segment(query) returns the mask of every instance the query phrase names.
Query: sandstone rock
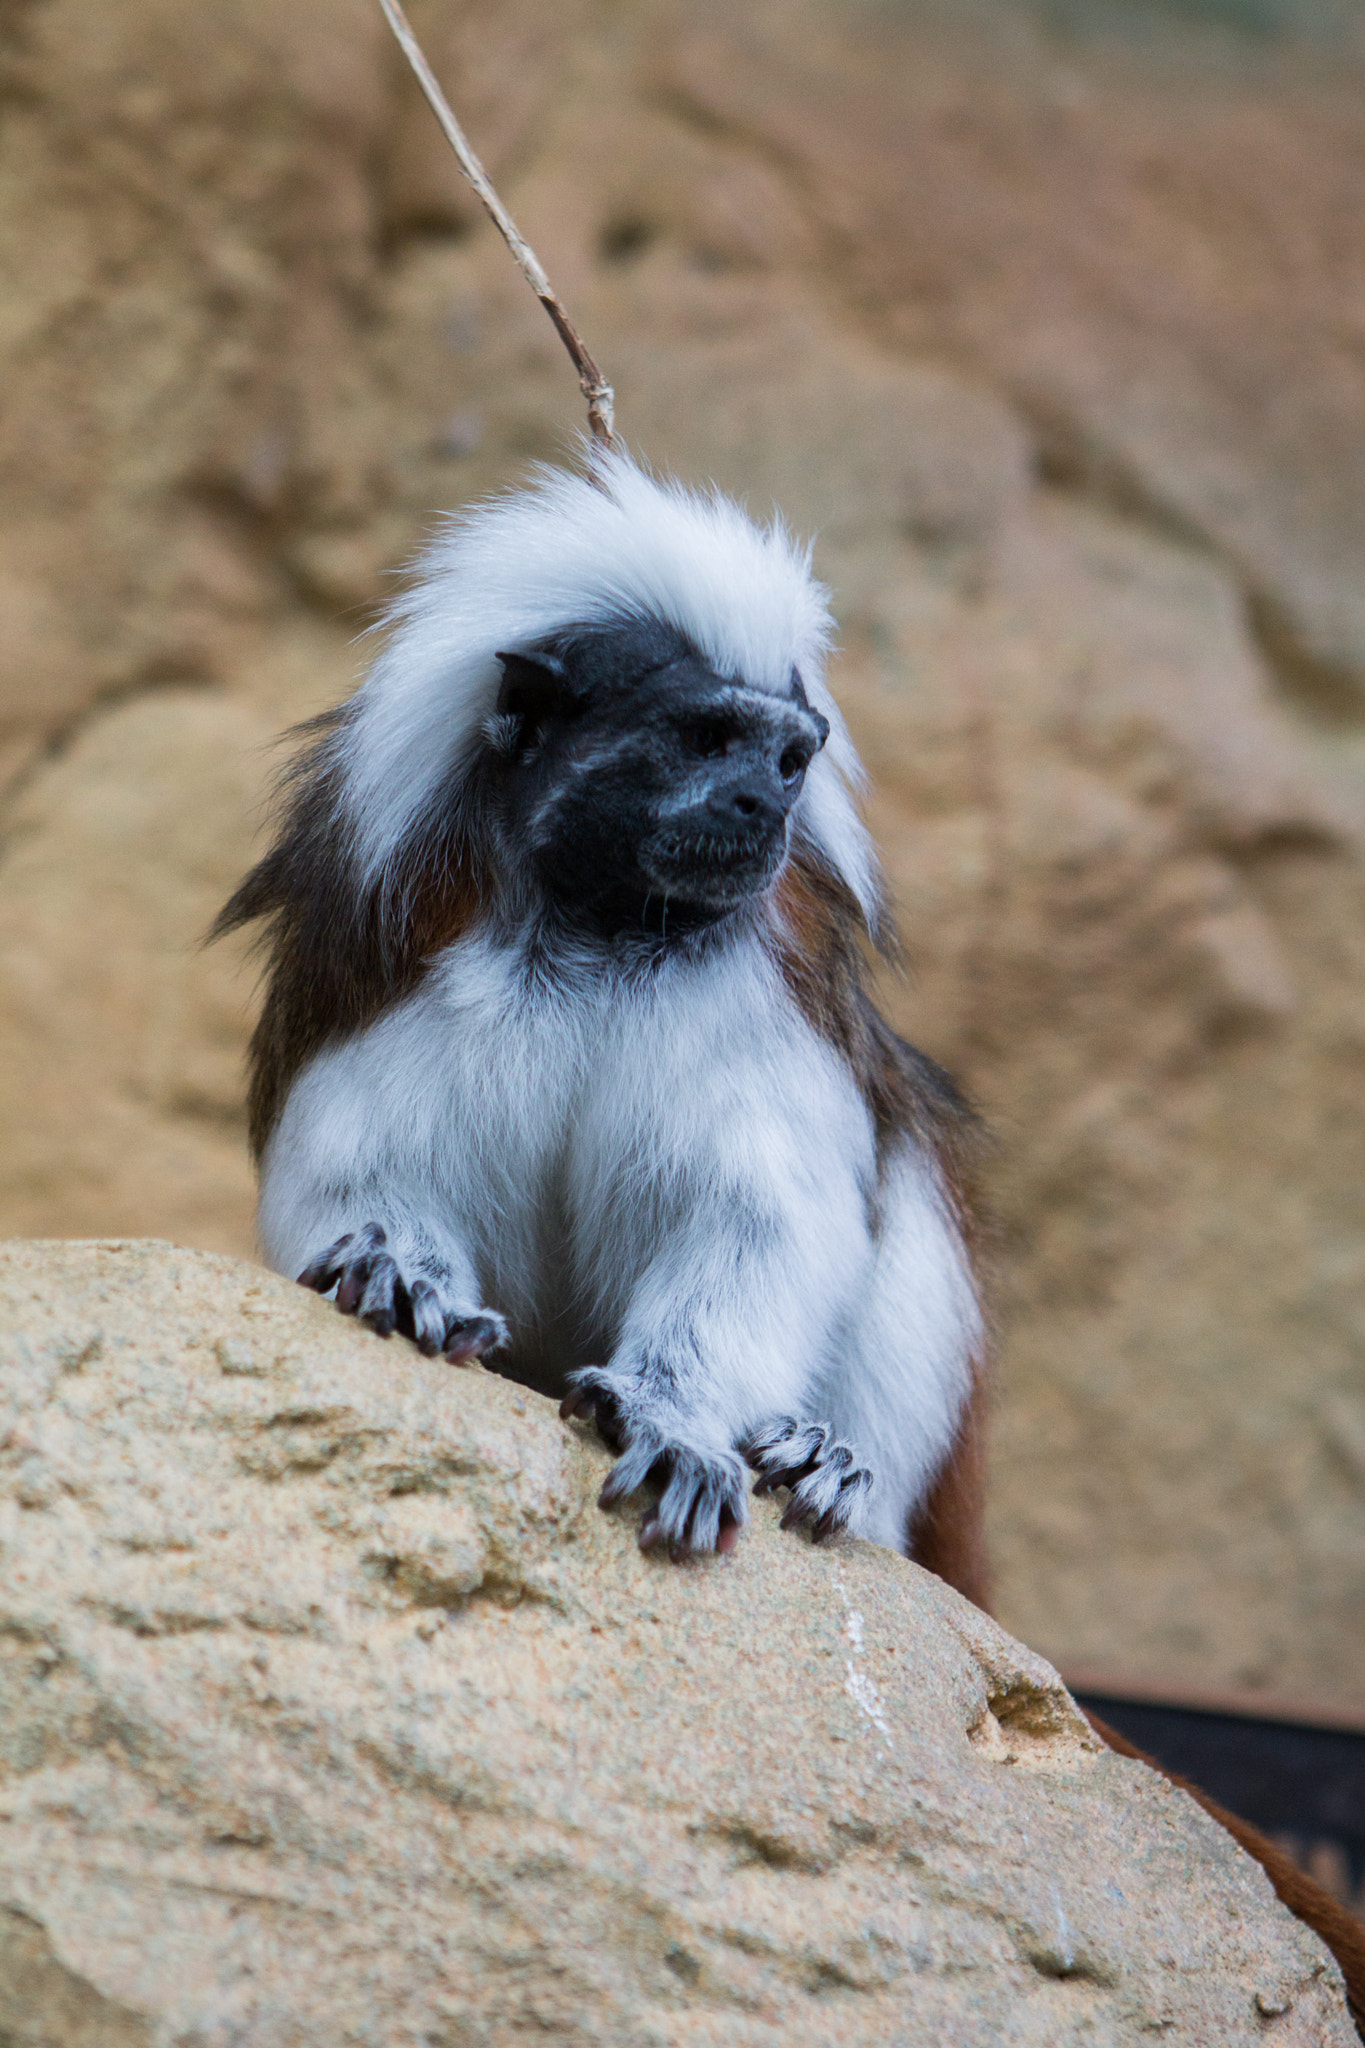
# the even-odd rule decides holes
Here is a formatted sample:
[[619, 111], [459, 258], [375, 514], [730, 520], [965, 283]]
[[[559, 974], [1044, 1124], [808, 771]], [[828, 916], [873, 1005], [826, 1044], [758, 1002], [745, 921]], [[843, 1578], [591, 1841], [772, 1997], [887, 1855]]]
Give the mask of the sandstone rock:
[[1, 1249], [0, 2032], [30, 2048], [469, 2042], [837, 2044], [999, 2044], [1260, 2042], [1271, 2011], [1280, 2042], [1347, 2045], [1353, 2038], [1334, 1964], [1222, 1831], [1157, 1775], [1102, 1751], [1049, 1668], [928, 1574], [869, 1544], [816, 1549], [782, 1534], [767, 1503], [732, 1559], [679, 1569], [637, 1550], [631, 1508], [607, 1518], [593, 1504], [607, 1455], [540, 1398], [481, 1370], [458, 1372], [348, 1324], [328, 1305], [252, 1267], [155, 1243], [9, 1244]]

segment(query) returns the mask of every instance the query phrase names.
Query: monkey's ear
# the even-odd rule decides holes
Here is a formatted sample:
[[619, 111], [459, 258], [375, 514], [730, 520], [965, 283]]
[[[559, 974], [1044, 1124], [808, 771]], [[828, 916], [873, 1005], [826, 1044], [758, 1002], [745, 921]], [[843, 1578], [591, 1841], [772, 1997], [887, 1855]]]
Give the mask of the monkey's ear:
[[794, 665], [791, 675], [791, 694], [793, 699], [811, 718], [816, 727], [818, 736], [816, 751], [820, 751], [824, 746], [831, 730], [829, 721], [810, 705], [799, 670]]
[[498, 651], [496, 657], [504, 669], [497, 702], [498, 713], [516, 720], [520, 748], [531, 745], [551, 715], [569, 716], [580, 707], [571, 688], [566, 667], [560, 657], [549, 652], [523, 653]]

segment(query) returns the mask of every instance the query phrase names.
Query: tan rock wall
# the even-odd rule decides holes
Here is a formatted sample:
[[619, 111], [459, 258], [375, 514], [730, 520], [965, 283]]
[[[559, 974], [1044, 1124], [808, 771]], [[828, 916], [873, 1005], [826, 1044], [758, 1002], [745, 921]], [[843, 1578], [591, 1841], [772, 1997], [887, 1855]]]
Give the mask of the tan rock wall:
[[[1360, 453], [1364, 398], [1360, 63], [1347, 15], [1299, 10], [1303, 33], [1235, 32], [1232, 7], [1143, 36], [1120, 6], [1102, 32], [1082, 7], [886, 10], [871, 6], [521, 5], [413, 9], [487, 156], [617, 382], [624, 430], [643, 451], [813, 527], [845, 630], [837, 682], [877, 780], [873, 805], [915, 972], [889, 999], [901, 1024], [966, 1077], [995, 1121], [1001, 1361], [993, 1510], [1003, 1616], [1059, 1660], [1350, 1701], [1365, 1683], [1365, 1041]], [[559, 452], [577, 416], [571, 379], [540, 314], [448, 175], [428, 119], [364, 0], [190, 11], [147, 0], [37, 0], [0, 14], [0, 743], [11, 778], [0, 818], [0, 1228], [15, 1232], [155, 1232], [227, 1251], [250, 1248], [249, 1196], [235, 1078], [252, 988], [241, 954], [198, 952], [197, 938], [244, 863], [277, 729], [343, 694], [364, 654], [353, 642], [431, 513]]]

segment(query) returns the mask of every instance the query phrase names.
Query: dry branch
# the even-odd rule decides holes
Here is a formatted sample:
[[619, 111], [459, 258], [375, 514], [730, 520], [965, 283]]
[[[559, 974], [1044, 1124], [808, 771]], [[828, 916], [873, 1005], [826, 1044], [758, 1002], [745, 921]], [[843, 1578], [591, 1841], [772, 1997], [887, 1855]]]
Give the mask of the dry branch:
[[547, 312], [569, 354], [588, 405], [589, 426], [594, 438], [608, 446], [614, 445], [614, 392], [588, 351], [532, 249], [521, 236], [454, 115], [397, 0], [380, 0], [381, 8], [451, 146], [463, 172], [493, 220], [526, 279]]

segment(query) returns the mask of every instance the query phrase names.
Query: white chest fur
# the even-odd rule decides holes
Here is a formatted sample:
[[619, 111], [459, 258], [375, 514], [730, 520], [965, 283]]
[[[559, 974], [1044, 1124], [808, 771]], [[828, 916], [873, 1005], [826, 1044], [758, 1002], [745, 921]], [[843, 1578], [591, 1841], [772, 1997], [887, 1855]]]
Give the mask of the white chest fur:
[[472, 937], [449, 949], [416, 993], [355, 1038], [318, 1055], [296, 1082], [263, 1164], [260, 1229], [269, 1262], [294, 1274], [341, 1234], [380, 1222], [400, 1259], [436, 1259], [480, 1305], [502, 1312], [512, 1325], [512, 1370], [541, 1384], [597, 1357], [652, 1376], [726, 1445], [765, 1417], [811, 1406], [878, 1460], [878, 1487], [867, 1532], [898, 1542], [906, 1510], [951, 1439], [980, 1328], [969, 1272], [931, 1160], [907, 1141], [879, 1174], [871, 1116], [845, 1065], [805, 1022], [757, 940], [631, 976], [603, 973], [601, 959], [537, 964], [525, 948]]
[[610, 1324], [667, 1233], [690, 1228], [709, 1205], [756, 1230], [811, 1210], [839, 1223], [844, 1247], [863, 1235], [875, 1169], [870, 1118], [843, 1066], [804, 1024], [757, 942], [697, 961], [671, 960], [646, 975], [604, 976], [599, 960], [558, 959], [552, 971], [529, 960], [525, 949], [473, 938], [448, 950], [416, 994], [355, 1039], [318, 1056], [296, 1083], [264, 1164], [261, 1227], [267, 1255], [281, 1270], [299, 1269], [316, 1246], [321, 1189], [351, 1190], [342, 1224], [354, 1222], [378, 1179], [431, 1228], [460, 1235], [488, 1296], [516, 1321], [560, 1312], [566, 1273], [590, 1324]]

